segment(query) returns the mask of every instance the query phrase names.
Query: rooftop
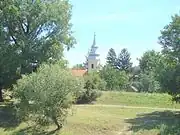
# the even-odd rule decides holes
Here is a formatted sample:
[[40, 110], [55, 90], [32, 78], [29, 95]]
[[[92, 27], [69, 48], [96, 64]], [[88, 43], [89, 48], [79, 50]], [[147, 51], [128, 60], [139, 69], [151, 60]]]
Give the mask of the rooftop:
[[85, 69], [73, 69], [71, 70], [73, 75], [79, 77], [80, 77], [84, 76], [87, 72], [87, 70]]

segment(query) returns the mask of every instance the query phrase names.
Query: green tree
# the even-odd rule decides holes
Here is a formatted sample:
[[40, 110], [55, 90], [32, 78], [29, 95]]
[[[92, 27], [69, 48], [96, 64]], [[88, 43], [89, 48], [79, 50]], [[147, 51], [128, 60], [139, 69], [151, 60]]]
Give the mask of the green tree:
[[77, 64], [73, 66], [73, 69], [85, 69], [85, 66], [82, 64]]
[[32, 73], [32, 68], [31, 64], [36, 61], [38, 61], [38, 64], [49, 61], [49, 59], [55, 61], [63, 58], [63, 52], [62, 54], [64, 48], [70, 49], [75, 42], [74, 38], [72, 36], [71, 26], [70, 22], [71, 16], [71, 4], [66, 0], [61, 1], [57, 0], [50, 1], [30, 0], [25, 1], [19, 0], [8, 0], [0, 2], [0, 56], [0, 73], [1, 71], [0, 80], [0, 101], [2, 101], [2, 88], [10, 87], [20, 76], [21, 74]]
[[83, 84], [79, 79], [72, 76], [71, 72], [65, 69], [62, 69], [60, 65], [58, 64], [54, 64], [46, 65], [44, 64], [37, 70], [38, 71], [28, 75], [23, 75], [23, 77], [17, 81], [17, 83], [14, 87], [13, 91], [14, 93], [14, 97], [19, 101], [16, 105], [17, 113], [20, 119], [33, 121], [37, 124], [41, 126], [47, 125], [54, 124], [57, 126], [57, 130], [61, 128], [66, 118], [68, 113], [68, 109], [69, 109], [76, 98], [75, 93], [80, 90], [83, 89]]
[[180, 15], [178, 14], [174, 14], [176, 15], [172, 16], [172, 21], [161, 30], [161, 35], [159, 38], [159, 42], [163, 49], [162, 50], [163, 55], [166, 57], [166, 67], [161, 69], [160, 76], [161, 74], [160, 78], [161, 84], [166, 91], [167, 91], [175, 97], [180, 93], [179, 77], [180, 75], [179, 73], [180, 71], [179, 67], [180, 63]]
[[102, 79], [106, 81], [106, 86], [107, 88], [105, 89], [110, 90], [119, 90], [125, 88], [129, 83], [129, 78], [125, 72], [124, 71], [120, 71], [116, 69], [115, 70], [112, 66], [108, 65], [105, 65], [100, 72], [100, 75]]
[[126, 48], [125, 48], [123, 49], [122, 49], [118, 56], [116, 64], [117, 68], [117, 69], [122, 70], [128, 72], [132, 66], [130, 54]]
[[138, 77], [139, 79], [136, 81], [137, 80], [133, 81], [132, 86], [133, 86], [139, 90], [137, 91], [144, 92], [142, 91], [147, 92], [159, 92], [161, 87], [160, 86], [159, 80], [158, 82], [155, 77], [154, 72], [147, 72], [149, 73], [145, 72], [141, 72], [143, 73], [140, 73]]
[[79, 104], [90, 103], [94, 101], [101, 95], [101, 91], [99, 90], [105, 90], [106, 86], [106, 82], [100, 78], [100, 76], [98, 72], [94, 71], [93, 72], [89, 72], [88, 74], [84, 76], [84, 91], [83, 91], [80, 93], [79, 94], [77, 100], [77, 102], [75, 103]]
[[117, 57], [116, 59], [116, 53], [114, 49], [112, 48], [110, 48], [108, 53], [107, 56], [106, 61], [107, 59], [106, 63], [107, 61], [107, 64], [112, 65], [110, 66], [116, 67], [116, 61]]
[[176, 14], [173, 17], [172, 15], [172, 20], [169, 24], [165, 26], [163, 30], [161, 30], [161, 36], [159, 38], [159, 42], [163, 49], [162, 52], [166, 55], [167, 55], [172, 59], [177, 60], [175, 61], [180, 62], [180, 15]]
[[161, 53], [154, 50], [149, 50], [148, 52], [147, 50], [139, 60], [139, 65], [141, 69], [141, 73], [138, 80], [141, 85], [139, 85], [139, 90], [141, 91], [156, 92], [154, 91], [159, 92], [163, 91], [164, 87], [163, 84], [165, 81], [161, 79], [164, 78], [165, 74], [165, 70], [168, 66], [168, 59]]
[[162, 64], [165, 62], [165, 58], [164, 57], [160, 52], [156, 52], [155, 50], [149, 50], [148, 52], [147, 50], [139, 60], [139, 64], [140, 68], [142, 71], [143, 72], [149, 71], [156, 70], [156, 68], [157, 68]]

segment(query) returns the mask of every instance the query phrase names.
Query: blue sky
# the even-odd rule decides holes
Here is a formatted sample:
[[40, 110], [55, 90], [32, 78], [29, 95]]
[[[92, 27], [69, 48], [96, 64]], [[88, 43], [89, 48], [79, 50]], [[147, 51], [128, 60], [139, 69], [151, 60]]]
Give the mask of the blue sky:
[[136, 59], [142, 56], [143, 52], [152, 49], [159, 51], [161, 47], [157, 42], [160, 35], [160, 30], [167, 24], [171, 21], [171, 15], [176, 13], [180, 13], [180, 0], [70, 0], [73, 5], [73, 11], [72, 20], [73, 26], [74, 36], [77, 40], [77, 43], [74, 48], [67, 52], [65, 52], [65, 57], [69, 62], [69, 66], [72, 66], [76, 64], [83, 63], [85, 60], [85, 55], [87, 54], [88, 50], [92, 44], [93, 40], [93, 35], [96, 31], [96, 42], [98, 46], [98, 51], [100, 54], [100, 59], [102, 64], [104, 64], [106, 59], [105, 59], [110, 48], [114, 48], [117, 54], [120, 52], [122, 48], [127, 48], [131, 54], [132, 61], [135, 66], [139, 63]]

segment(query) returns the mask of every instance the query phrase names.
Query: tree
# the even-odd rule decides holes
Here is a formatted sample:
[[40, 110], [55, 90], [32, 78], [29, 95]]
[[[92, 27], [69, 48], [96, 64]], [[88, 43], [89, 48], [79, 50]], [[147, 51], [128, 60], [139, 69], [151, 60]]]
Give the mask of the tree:
[[116, 61], [117, 57], [116, 59], [116, 53], [114, 49], [112, 48], [110, 48], [108, 53], [107, 56], [106, 61], [107, 59], [107, 64], [112, 65], [110, 66], [116, 67]]
[[139, 60], [139, 64], [140, 68], [142, 71], [142, 72], [155, 70], [156, 68], [157, 67], [164, 63], [164, 59], [163, 55], [159, 52], [157, 52], [154, 50], [149, 50], [148, 52], [147, 50]]
[[68, 109], [69, 109], [76, 98], [74, 94], [82, 89], [83, 89], [83, 84], [79, 79], [72, 76], [71, 72], [66, 69], [62, 69], [60, 65], [58, 64], [54, 64], [46, 65], [44, 64], [40, 66], [41, 67], [37, 70], [38, 71], [28, 75], [23, 75], [23, 77], [17, 81], [17, 83], [14, 87], [13, 91], [14, 93], [14, 97], [19, 101], [16, 105], [17, 113], [17, 117], [18, 115], [20, 119], [26, 120], [30, 120], [41, 126], [48, 125], [52, 124], [52, 123], [56, 125], [58, 130], [59, 129], [63, 127], [62, 126], [66, 118], [68, 113]]
[[48, 1], [32, 0], [27, 1], [17, 0], [7, 0], [0, 3], [0, 20], [1, 18], [0, 27], [0, 57], [4, 59], [0, 59], [0, 70], [1, 74], [0, 79], [0, 101], [2, 101], [2, 88], [6, 88], [11, 86], [22, 74], [30, 73], [32, 72], [32, 68], [31, 64], [36, 61], [38, 61], [38, 64], [49, 61], [49, 59], [56, 61], [63, 58], [63, 49], [65, 48], [70, 49], [75, 42], [74, 38], [72, 36], [71, 26], [70, 22], [71, 16], [71, 4], [69, 4], [68, 0], [59, 1], [59, 0]]
[[77, 65], [73, 66], [73, 69], [85, 69], [84, 65], [82, 64], [75, 64]]
[[116, 65], [117, 67], [117, 69], [122, 70], [128, 72], [132, 66], [132, 63], [129, 61], [131, 61], [130, 54], [126, 48], [122, 49], [118, 56]]
[[159, 42], [163, 49], [162, 52], [170, 57], [175, 60], [179, 62], [180, 62], [180, 15], [176, 14], [173, 17], [172, 15], [172, 20], [169, 24], [165, 26], [163, 30], [161, 30], [161, 36], [159, 38]]
[[180, 15], [176, 14], [173, 17], [172, 15], [172, 20], [169, 24], [165, 26], [163, 30], [161, 30], [161, 35], [159, 38], [159, 43], [162, 47], [163, 48], [162, 51], [163, 55], [165, 56], [167, 60], [166, 63], [166, 67], [160, 72], [161, 74], [160, 78], [161, 80], [161, 85], [164, 86], [163, 88], [175, 97], [179, 95], [180, 93], [179, 79], [180, 77], [180, 71], [179, 67], [180, 63]]
[[109, 65], [105, 65], [100, 72], [100, 75], [102, 79], [106, 81], [106, 86], [107, 88], [105, 89], [110, 90], [119, 90], [125, 88], [128, 84], [129, 83], [129, 79], [127, 75], [124, 71], [120, 71], [116, 69], [115, 69], [111, 66]]
[[99, 73], [95, 71], [91, 72], [88, 73], [88, 74], [84, 76], [84, 91], [82, 91], [79, 95], [77, 99], [77, 102], [75, 103], [79, 104], [90, 103], [94, 101], [101, 95], [101, 91], [99, 90], [105, 90], [106, 86], [106, 82], [100, 78]]
[[132, 82], [132, 86], [133, 86], [139, 90], [137, 91], [144, 92], [142, 91], [147, 92], [159, 92], [160, 90], [160, 85], [159, 81], [157, 81], [155, 77], [154, 72], [147, 72], [149, 73], [145, 72], [141, 72], [138, 77], [138, 78], [137, 82], [136, 80]]

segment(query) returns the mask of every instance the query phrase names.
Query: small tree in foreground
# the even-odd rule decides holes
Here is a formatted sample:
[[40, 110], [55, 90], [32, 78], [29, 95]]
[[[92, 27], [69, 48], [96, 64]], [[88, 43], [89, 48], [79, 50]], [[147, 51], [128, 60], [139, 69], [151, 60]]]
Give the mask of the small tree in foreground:
[[53, 64], [55, 65], [42, 65], [37, 72], [38, 73], [33, 73], [29, 75], [23, 76], [22, 79], [21, 79], [17, 81], [17, 85], [14, 86], [14, 93], [15, 97], [19, 102], [16, 106], [18, 114], [19, 117], [24, 120], [32, 120], [39, 125], [43, 126], [44, 125], [52, 124], [53, 123], [57, 125], [57, 129], [61, 128], [65, 120], [68, 113], [68, 109], [72, 106], [71, 105], [75, 98], [74, 93], [81, 89], [81, 84], [76, 78], [72, 76], [70, 72], [64, 69], [61, 69], [59, 65], [57, 64]]

